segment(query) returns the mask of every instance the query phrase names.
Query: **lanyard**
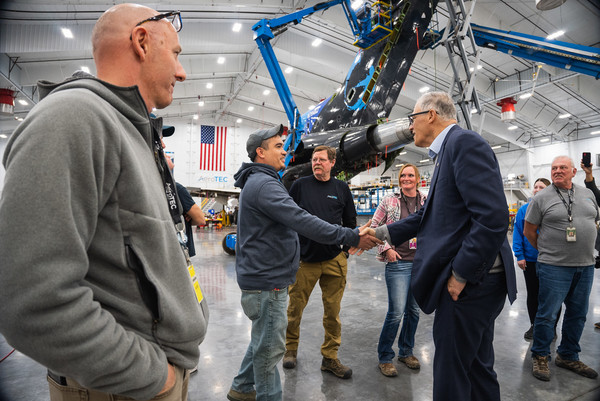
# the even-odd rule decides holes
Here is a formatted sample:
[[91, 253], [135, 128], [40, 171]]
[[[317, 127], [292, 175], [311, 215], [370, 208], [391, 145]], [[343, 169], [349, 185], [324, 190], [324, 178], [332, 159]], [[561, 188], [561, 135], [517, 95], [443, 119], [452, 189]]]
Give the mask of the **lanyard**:
[[186, 262], [190, 265], [189, 253], [187, 247], [187, 237], [185, 231], [185, 226], [182, 217], [182, 207], [177, 194], [175, 181], [169, 169], [165, 158], [159, 133], [162, 128], [162, 119], [158, 119], [150, 118], [152, 130], [154, 149], [154, 156], [157, 167], [162, 179], [167, 200], [170, 214], [174, 223], [177, 233], [178, 240], [186, 258]]
[[572, 217], [572, 208], [573, 200], [572, 198], [574, 190], [573, 191], [573, 186], [567, 191], [568, 197], [568, 205], [562, 194], [556, 185], [553, 184], [553, 186], [564, 205], [567, 210], [568, 218], [568, 219], [571, 224], [573, 220]]
[[408, 202], [406, 197], [402, 191], [403, 190], [400, 190], [401, 198], [405, 203], [406, 205], [407, 211], [408, 209], [409, 214], [414, 213], [415, 213], [418, 211], [418, 207], [420, 195], [420, 194], [417, 190], [417, 194], [415, 198], [415, 208], [414, 212], [412, 212], [410, 211]]

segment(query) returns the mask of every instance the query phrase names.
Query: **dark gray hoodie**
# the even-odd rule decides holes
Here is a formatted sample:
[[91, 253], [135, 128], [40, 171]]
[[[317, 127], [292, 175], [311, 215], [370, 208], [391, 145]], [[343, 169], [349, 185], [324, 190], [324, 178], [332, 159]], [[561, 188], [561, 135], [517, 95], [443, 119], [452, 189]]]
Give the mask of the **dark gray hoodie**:
[[267, 164], [255, 163], [244, 163], [234, 177], [236, 179], [235, 186], [241, 188], [236, 248], [236, 268], [238, 284], [242, 290], [271, 290], [275, 288], [283, 288], [295, 282], [296, 272], [299, 265], [300, 247], [297, 233], [315, 241], [327, 244], [340, 244], [352, 246], [358, 245], [359, 239], [358, 230], [330, 224], [307, 212], [294, 202], [281, 182], [275, 169]]
[[184, 368], [192, 368], [198, 361], [200, 343], [205, 335], [208, 319], [206, 301], [198, 303], [169, 210], [164, 187], [154, 159], [152, 133], [148, 113], [137, 87], [117, 87], [89, 76], [68, 80], [60, 84], [41, 83], [39, 102], [15, 131], [7, 145], [3, 161], [6, 168], [5, 184], [0, 203], [0, 331], [11, 345], [56, 373], [73, 378], [86, 387], [141, 399], [150, 399], [160, 391], [167, 379], [167, 361]]

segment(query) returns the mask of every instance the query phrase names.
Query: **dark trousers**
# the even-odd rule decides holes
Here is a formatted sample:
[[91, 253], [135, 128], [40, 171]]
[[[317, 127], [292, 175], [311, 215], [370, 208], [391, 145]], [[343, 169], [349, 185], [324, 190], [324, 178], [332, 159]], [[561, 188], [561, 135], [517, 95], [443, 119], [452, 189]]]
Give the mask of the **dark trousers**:
[[433, 336], [435, 347], [433, 401], [452, 400], [500, 401], [500, 391], [496, 374], [493, 369], [494, 361], [493, 341], [495, 320], [502, 310], [505, 302], [507, 291], [505, 274], [503, 273], [488, 274], [480, 285], [467, 284], [457, 301], [453, 301], [448, 292], [444, 291], [440, 298], [440, 302], [435, 314], [433, 330]]
[[527, 293], [527, 308], [530, 322], [533, 326], [538, 307], [539, 282], [536, 271], [536, 262], [526, 261], [526, 270], [523, 271], [526, 285]]

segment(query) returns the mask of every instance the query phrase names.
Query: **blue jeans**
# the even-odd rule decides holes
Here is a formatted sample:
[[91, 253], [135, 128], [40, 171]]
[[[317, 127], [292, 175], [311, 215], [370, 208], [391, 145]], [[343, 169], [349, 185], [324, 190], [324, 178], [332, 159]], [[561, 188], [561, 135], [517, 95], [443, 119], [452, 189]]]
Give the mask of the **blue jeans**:
[[413, 356], [414, 339], [419, 319], [420, 310], [412, 294], [410, 287], [413, 262], [399, 260], [395, 262], [390, 262], [386, 264], [385, 276], [388, 293], [388, 310], [380, 336], [378, 347], [378, 353], [379, 363], [388, 363], [393, 361], [395, 354], [392, 348], [403, 316], [404, 316], [402, 328], [398, 339], [399, 355], [401, 357]]
[[585, 324], [594, 272], [593, 266], [574, 267], [556, 266], [537, 262], [537, 272], [539, 280], [539, 303], [534, 325], [534, 341], [531, 349], [532, 355], [543, 356], [550, 356], [550, 346], [554, 336], [554, 326], [557, 316], [562, 304], [565, 303], [565, 309], [561, 334], [561, 342], [557, 350], [561, 357], [568, 360], [579, 360], [578, 355], [580, 351], [579, 341]]
[[277, 365], [284, 355], [285, 349], [285, 334], [287, 323], [287, 309], [288, 289], [279, 290], [264, 291], [242, 290], [241, 304], [245, 314], [252, 321], [251, 340], [237, 375], [234, 379], [231, 388], [238, 392], [249, 393], [256, 387], [256, 400], [282, 400], [282, 387]]

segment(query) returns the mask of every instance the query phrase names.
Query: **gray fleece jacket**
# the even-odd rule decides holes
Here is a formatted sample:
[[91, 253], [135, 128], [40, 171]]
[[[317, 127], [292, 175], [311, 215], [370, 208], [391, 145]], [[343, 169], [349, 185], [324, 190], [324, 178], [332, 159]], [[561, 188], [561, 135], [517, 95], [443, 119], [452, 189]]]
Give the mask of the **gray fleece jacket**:
[[236, 179], [235, 186], [241, 188], [236, 247], [236, 269], [238, 285], [244, 290], [272, 290], [276, 288], [283, 288], [295, 282], [296, 275], [299, 265], [300, 247], [297, 233], [320, 243], [356, 246], [359, 242], [358, 230], [330, 224], [309, 213], [297, 205], [288, 193], [274, 168], [268, 165], [259, 163], [244, 163], [234, 177]]
[[89, 76], [72, 78], [60, 84], [39, 83], [40, 101], [10, 138], [3, 160], [6, 171], [4, 189], [0, 203], [0, 331], [11, 345], [58, 374], [70, 377], [87, 387], [140, 399], [150, 399], [160, 391], [167, 379], [167, 361], [182, 368], [192, 368], [198, 361], [200, 344], [206, 332], [208, 317], [206, 301], [198, 303], [168, 207], [164, 187], [154, 159], [151, 128], [147, 111], [137, 87], [117, 87]]

